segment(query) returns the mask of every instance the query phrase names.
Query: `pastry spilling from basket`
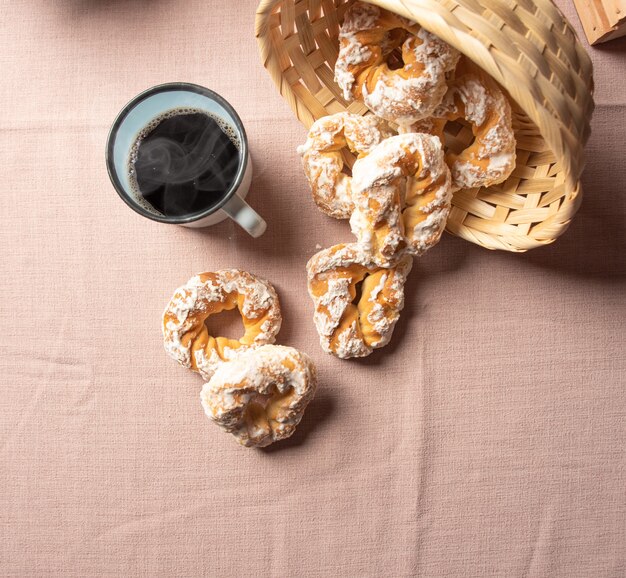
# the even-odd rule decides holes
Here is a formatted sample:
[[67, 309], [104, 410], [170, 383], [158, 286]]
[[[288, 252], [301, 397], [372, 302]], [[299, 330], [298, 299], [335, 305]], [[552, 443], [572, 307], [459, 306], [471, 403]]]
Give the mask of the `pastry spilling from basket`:
[[[515, 146], [509, 101], [495, 83], [483, 75], [467, 69], [456, 50], [414, 23], [370, 4], [355, 2], [347, 11], [339, 35], [340, 47], [334, 76], [347, 101], [362, 101], [373, 114], [365, 116], [344, 112], [320, 118], [311, 127], [305, 144], [298, 148], [314, 200], [320, 210], [336, 219], [347, 219], [356, 241], [321, 250], [307, 263], [308, 289], [315, 306], [314, 320], [323, 350], [341, 358], [365, 357], [389, 342], [404, 305], [404, 285], [416, 258], [439, 242], [448, 218], [454, 190], [490, 186], [504, 181], [515, 167]], [[295, 349], [274, 344], [282, 319], [278, 296], [268, 281], [236, 269], [196, 275], [175, 292], [163, 315], [163, 333], [166, 352], [182, 365], [206, 379], [200, 398], [207, 416], [247, 447], [262, 447], [292, 435], [317, 387], [317, 372], [309, 356]], [[246, 331], [239, 340], [210, 335], [205, 320], [216, 313], [238, 308]], [[475, 140], [461, 152], [446, 151], [443, 141], [445, 124], [461, 119], [471, 125]], [[346, 164], [347, 152], [357, 158], [351, 168]]]
[[[298, 150], [314, 200], [320, 210], [336, 219], [347, 219], [357, 242], [326, 248], [312, 257], [307, 266], [309, 292], [315, 306], [314, 320], [323, 350], [341, 358], [364, 357], [388, 343], [404, 304], [404, 285], [414, 259], [438, 243], [446, 225], [453, 193], [460, 189], [491, 186], [505, 181], [515, 168], [516, 150], [510, 103], [492, 79], [470, 68], [455, 49], [411, 21], [373, 5], [355, 1], [347, 10], [339, 34], [339, 53], [335, 68], [335, 79], [346, 101], [361, 101], [373, 114], [362, 116], [344, 112], [322, 117], [311, 126], [306, 142]], [[475, 140], [462, 151], [452, 152], [444, 148], [444, 129], [447, 123], [460, 120], [470, 124]], [[345, 162], [348, 152], [357, 158], [350, 171]]]

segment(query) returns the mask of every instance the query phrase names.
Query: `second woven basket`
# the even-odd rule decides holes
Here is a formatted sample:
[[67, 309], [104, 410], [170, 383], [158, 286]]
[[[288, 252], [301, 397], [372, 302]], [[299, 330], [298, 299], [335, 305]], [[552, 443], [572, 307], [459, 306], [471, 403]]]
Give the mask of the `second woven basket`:
[[[447, 227], [449, 232], [487, 248], [522, 251], [553, 242], [566, 228], [579, 206], [582, 194], [580, 178], [583, 167], [583, 147], [590, 133], [589, 125], [593, 108], [592, 63], [568, 22], [549, 0], [367, 0], [374, 4], [415, 21], [453, 46], [490, 75], [507, 91], [512, 100], [517, 144], [517, 166], [510, 178], [501, 185], [488, 188], [462, 190], [455, 193]], [[368, 113], [363, 104], [346, 102], [334, 80], [334, 67], [338, 52], [339, 27], [346, 9], [353, 0], [262, 0], [257, 10], [256, 32], [263, 64], [299, 119], [308, 127], [319, 117], [346, 110], [361, 114]], [[464, 146], [471, 142], [473, 135], [467, 127], [453, 124], [446, 131], [450, 146]]]

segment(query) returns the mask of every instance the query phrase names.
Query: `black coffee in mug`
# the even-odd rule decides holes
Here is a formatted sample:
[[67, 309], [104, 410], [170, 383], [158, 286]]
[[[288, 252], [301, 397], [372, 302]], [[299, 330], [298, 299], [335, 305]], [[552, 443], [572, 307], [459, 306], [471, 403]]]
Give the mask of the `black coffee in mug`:
[[240, 161], [240, 145], [234, 130], [225, 122], [202, 111], [190, 109], [174, 109], [159, 116], [140, 132], [131, 152], [129, 163], [130, 182], [135, 195], [165, 216], [182, 216], [204, 211], [220, 202], [230, 189], [236, 177]]
[[229, 218], [253, 237], [259, 237], [266, 231], [267, 223], [245, 200], [250, 190], [253, 170], [248, 142], [244, 126], [235, 109], [220, 95], [209, 89], [192, 83], [174, 82], [152, 87], [140, 93], [124, 106], [112, 124], [106, 143], [106, 165], [111, 182], [122, 200], [136, 213], [153, 221], [193, 228], [213, 226]]

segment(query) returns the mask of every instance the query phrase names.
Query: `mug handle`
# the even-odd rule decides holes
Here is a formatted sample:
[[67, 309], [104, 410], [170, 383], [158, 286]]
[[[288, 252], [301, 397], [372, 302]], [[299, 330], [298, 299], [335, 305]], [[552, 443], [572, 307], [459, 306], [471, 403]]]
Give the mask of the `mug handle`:
[[265, 231], [267, 227], [266, 221], [240, 197], [235, 193], [222, 208], [224, 212], [254, 238], [260, 237]]

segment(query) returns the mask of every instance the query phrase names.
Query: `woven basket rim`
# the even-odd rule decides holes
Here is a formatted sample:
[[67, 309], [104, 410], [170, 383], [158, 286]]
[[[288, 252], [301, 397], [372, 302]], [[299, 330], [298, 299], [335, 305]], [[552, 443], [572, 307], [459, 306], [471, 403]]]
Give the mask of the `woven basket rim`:
[[[552, 113], [545, 108], [538, 110], [538, 114], [532, 114], [534, 108], [526, 106], [524, 95], [509, 79], [510, 67], [504, 62], [488, 56], [489, 50], [473, 36], [458, 29], [453, 31], [449, 25], [441, 26], [439, 20], [442, 11], [447, 10], [442, 2], [434, 2], [442, 9], [433, 16], [432, 3], [421, 0], [401, 0], [397, 2], [386, 0], [359, 0], [390, 10], [415, 21], [430, 32], [438, 36], [458, 50], [474, 63], [493, 77], [507, 92], [511, 98], [534, 121], [542, 135], [564, 167], [571, 189], [576, 189], [583, 166], [582, 162], [579, 166], [574, 165], [569, 149], [564, 141], [562, 131], [554, 130], [551, 120], [560, 121]], [[593, 63], [585, 50], [579, 50], [578, 55], [586, 60], [585, 66], [589, 69], [589, 82], [588, 87], [589, 103], [584, 103], [583, 108], [590, 107], [593, 111]], [[549, 3], [552, 9], [556, 11], [573, 36], [575, 45], [582, 47], [579, 37], [558, 8], [549, 0], [527, 0], [536, 5]], [[582, 139], [569, 142], [571, 148], [580, 149], [580, 157], [584, 156], [582, 150], [588, 139], [591, 131], [589, 115], [586, 119], [586, 125], [582, 130]], [[454, 0], [445, 0], [449, 4], [459, 4]], [[417, 14], [413, 11], [424, 6]], [[501, 4], [507, 6], [508, 2], [502, 0]], [[410, 3], [411, 10], [407, 9]], [[470, 45], [473, 50], [467, 49]], [[532, 79], [529, 73], [528, 80]]]
[[[562, 175], [556, 182], [560, 190], [547, 194], [549, 203], [561, 198], [559, 209], [537, 211], [544, 216], [534, 222], [532, 235], [501, 234], [507, 239], [456, 223], [451, 223], [449, 231], [486, 247], [521, 251], [552, 242], [565, 230], [580, 204], [582, 193], [579, 179], [583, 166], [583, 147], [589, 135], [591, 113], [593, 109], [593, 82], [591, 61], [579, 41], [575, 32], [558, 9], [548, 0], [481, 0], [482, 5], [473, 0], [364, 0], [413, 20], [458, 49], [504, 87], [517, 105], [534, 124], [555, 158], [551, 172], [558, 171]], [[293, 39], [311, 47], [312, 23], [308, 11], [313, 8], [317, 19], [322, 7], [339, 10], [347, 3], [335, 0], [261, 0], [257, 10], [256, 34], [263, 63], [300, 121], [308, 127], [318, 118], [326, 114], [324, 101], [318, 102], [305, 86], [295, 85], [283, 76], [284, 67], [299, 67], [296, 61], [290, 65], [289, 55], [276, 53], [285, 50], [283, 43], [288, 42], [294, 48]], [[465, 21], [489, 31], [500, 15], [492, 13], [488, 23], [467, 8], [479, 8], [488, 3], [496, 11], [507, 10], [503, 16], [512, 19], [526, 18], [533, 22], [539, 18], [552, 19], [551, 29], [540, 23], [538, 30], [546, 36], [544, 51], [552, 60], [552, 66], [561, 75], [540, 76], [536, 82], [530, 71], [534, 68], [521, 57], [515, 70], [511, 71], [511, 57], [484, 44]], [[540, 102], [535, 98], [539, 84], [545, 88], [552, 100], [546, 97]], [[565, 67], [562, 61], [554, 62], [555, 54], [566, 63], [576, 62], [576, 70]], [[527, 36], [541, 47], [534, 30]], [[536, 70], [545, 72], [546, 62], [538, 62]], [[283, 22], [289, 22], [287, 31], [281, 29]], [[519, 6], [511, 17], [511, 5]], [[307, 19], [308, 25], [302, 30], [303, 18]], [[528, 11], [535, 6], [538, 16]], [[297, 61], [307, 58], [306, 54], [300, 54]], [[335, 32], [338, 24], [336, 16], [333, 20]], [[520, 42], [528, 44], [528, 38], [522, 38]], [[320, 76], [319, 82], [328, 85]], [[293, 34], [298, 34], [299, 38], [292, 39]]]

